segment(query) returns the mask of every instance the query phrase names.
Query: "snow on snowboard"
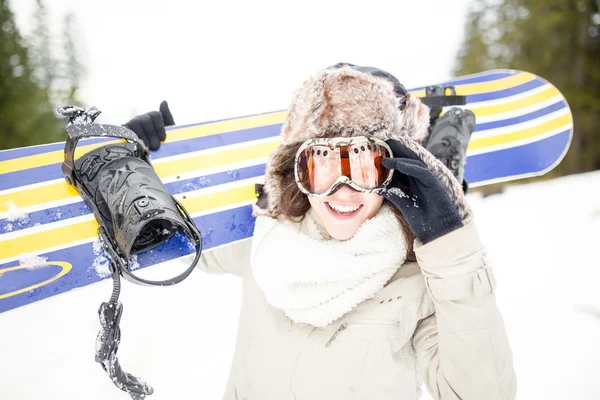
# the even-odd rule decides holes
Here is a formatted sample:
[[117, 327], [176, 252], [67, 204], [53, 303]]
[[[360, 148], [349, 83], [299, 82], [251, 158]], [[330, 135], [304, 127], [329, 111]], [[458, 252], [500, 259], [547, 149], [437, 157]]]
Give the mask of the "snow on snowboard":
[[[64, 142], [46, 145], [0, 151], [0, 313], [110, 277], [107, 258], [98, 241], [98, 226], [94, 216], [73, 187], [66, 183], [61, 168], [64, 157]], [[282, 111], [214, 122], [168, 128], [167, 140], [158, 151], [152, 153], [152, 162], [156, 172], [170, 193], [186, 207], [202, 234], [205, 249], [250, 237], [253, 230], [252, 204], [255, 198], [255, 183], [262, 183], [266, 158], [279, 143], [279, 130], [286, 113]], [[510, 70], [495, 70], [458, 78], [442, 83], [443, 87], [454, 86], [457, 95], [466, 97], [466, 107], [475, 112], [477, 124], [469, 145], [465, 176], [471, 188], [494, 183], [542, 175], [558, 165], [568, 149], [573, 131], [572, 115], [564, 96], [551, 84], [532, 73]], [[183, 235], [177, 235], [154, 249], [138, 255], [135, 264], [144, 267], [192, 253], [196, 250]], [[107, 143], [106, 139], [89, 139], [80, 143], [77, 156]], [[425, 88], [417, 88], [410, 91], [419, 96], [425, 96]]]

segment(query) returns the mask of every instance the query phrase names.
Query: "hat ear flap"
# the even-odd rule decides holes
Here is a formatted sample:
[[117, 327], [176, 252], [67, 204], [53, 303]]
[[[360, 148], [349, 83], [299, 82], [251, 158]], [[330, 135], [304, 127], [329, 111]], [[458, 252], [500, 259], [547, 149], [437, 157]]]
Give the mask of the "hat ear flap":
[[413, 140], [421, 144], [428, 135], [428, 129], [430, 122], [430, 109], [416, 96], [408, 92], [406, 100], [406, 104], [403, 110], [404, 118], [404, 129], [407, 135]]

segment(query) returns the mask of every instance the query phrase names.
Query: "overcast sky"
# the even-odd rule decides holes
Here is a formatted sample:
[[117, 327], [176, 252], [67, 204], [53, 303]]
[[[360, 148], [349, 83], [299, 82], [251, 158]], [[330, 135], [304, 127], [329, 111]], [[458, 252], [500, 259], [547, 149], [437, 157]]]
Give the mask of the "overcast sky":
[[[87, 72], [81, 95], [85, 106], [94, 105], [104, 112], [97, 122], [123, 123], [136, 114], [156, 109], [162, 99], [168, 100], [176, 122], [184, 124], [284, 109], [288, 106], [293, 90], [315, 70], [341, 61], [379, 67], [394, 73], [408, 88], [449, 79], [464, 32], [465, 18], [470, 0], [326, 1], [303, 0], [294, 2], [263, 0], [236, 1], [146, 0], [44, 0], [51, 15], [52, 29], [59, 34], [62, 18], [68, 10], [74, 12], [80, 33], [79, 37]], [[31, 17], [35, 0], [9, 0], [22, 32], [26, 33], [32, 28]]]

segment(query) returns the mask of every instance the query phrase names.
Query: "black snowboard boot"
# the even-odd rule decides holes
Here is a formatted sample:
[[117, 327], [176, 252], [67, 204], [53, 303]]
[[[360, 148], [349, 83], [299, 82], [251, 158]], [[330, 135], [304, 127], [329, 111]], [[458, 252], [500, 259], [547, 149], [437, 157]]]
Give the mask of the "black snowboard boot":
[[423, 146], [437, 158], [443, 162], [446, 166], [463, 185], [465, 192], [467, 191], [468, 185], [464, 177], [464, 169], [466, 161], [466, 153], [468, 144], [475, 127], [475, 116], [472, 111], [466, 109], [456, 108], [452, 108], [436, 120], [434, 125], [430, 129], [430, 134]]

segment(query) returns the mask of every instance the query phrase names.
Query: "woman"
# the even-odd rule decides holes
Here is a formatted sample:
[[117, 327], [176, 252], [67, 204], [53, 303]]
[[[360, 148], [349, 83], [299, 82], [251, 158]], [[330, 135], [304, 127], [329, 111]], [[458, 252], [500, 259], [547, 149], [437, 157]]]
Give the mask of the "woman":
[[419, 99], [404, 92], [389, 78], [351, 65], [338, 65], [316, 73], [296, 91], [281, 133], [282, 142], [268, 160], [263, 195], [254, 208], [257, 217], [253, 238], [203, 253], [201, 268], [207, 271], [235, 273], [243, 278], [243, 299], [236, 349], [224, 399], [418, 399], [422, 381], [435, 399], [514, 399], [516, 382], [508, 340], [494, 297], [495, 281], [459, 182], [441, 162], [420, 146], [428, 132], [429, 112]]

